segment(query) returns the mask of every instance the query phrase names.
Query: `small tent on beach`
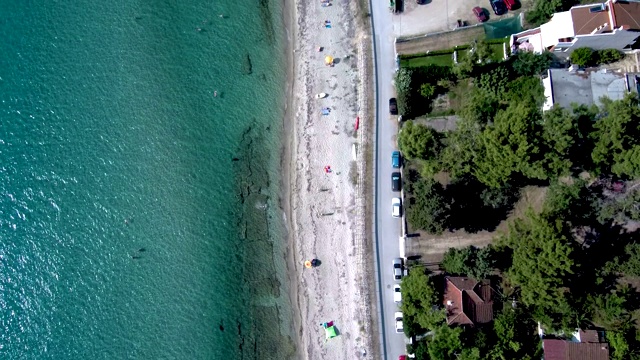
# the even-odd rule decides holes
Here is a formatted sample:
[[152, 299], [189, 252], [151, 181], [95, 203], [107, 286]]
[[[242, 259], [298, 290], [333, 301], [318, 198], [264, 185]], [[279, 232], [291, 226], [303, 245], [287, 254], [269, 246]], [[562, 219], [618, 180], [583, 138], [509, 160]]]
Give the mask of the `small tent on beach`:
[[326, 322], [321, 324], [325, 330], [325, 339], [328, 340], [338, 336], [337, 331], [334, 325], [333, 326], [333, 321], [329, 321], [331, 322]]

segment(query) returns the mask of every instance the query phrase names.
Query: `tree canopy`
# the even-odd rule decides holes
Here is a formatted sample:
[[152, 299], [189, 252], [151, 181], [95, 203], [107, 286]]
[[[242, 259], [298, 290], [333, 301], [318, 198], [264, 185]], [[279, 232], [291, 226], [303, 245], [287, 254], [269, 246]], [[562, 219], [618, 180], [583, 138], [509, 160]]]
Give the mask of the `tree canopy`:
[[514, 173], [520, 173], [527, 177], [546, 180], [547, 176], [543, 168], [540, 132], [541, 132], [539, 111], [527, 103], [514, 103], [505, 110], [497, 113], [493, 125], [485, 128], [482, 136], [484, 153], [476, 158], [475, 176], [482, 182], [491, 187], [502, 187], [508, 182]]
[[[524, 304], [538, 308], [540, 312], [554, 313], [567, 305], [567, 292], [569, 276], [575, 272], [573, 253], [575, 246], [569, 230], [561, 220], [547, 218], [544, 214], [536, 214], [529, 210], [525, 218], [516, 220], [511, 224], [508, 234], [500, 239], [501, 243], [513, 251], [511, 267], [506, 271], [506, 276], [513, 285], [517, 286], [520, 292], [520, 299]], [[550, 318], [547, 325], [557, 326], [559, 322]]]
[[419, 179], [412, 187], [414, 194], [406, 210], [407, 216], [410, 223], [417, 228], [426, 230], [428, 233], [437, 234], [442, 233], [446, 227], [449, 214], [449, 205], [445, 199], [444, 193], [444, 189], [441, 184], [431, 179]]
[[640, 177], [640, 108], [637, 96], [628, 95], [622, 101], [614, 101], [603, 99], [604, 107], [603, 112], [605, 116], [599, 119], [594, 125], [595, 131], [592, 136], [596, 142], [592, 153], [592, 159], [601, 172], [611, 172], [619, 176]]
[[416, 124], [412, 121], [407, 121], [403, 126], [399, 134], [398, 139], [399, 147], [405, 157], [409, 159], [419, 159], [426, 160], [435, 158], [439, 154], [441, 147], [441, 135], [433, 129], [429, 127], [420, 124]]
[[491, 257], [491, 248], [487, 247], [479, 248], [472, 246], [460, 249], [450, 248], [445, 254], [442, 262], [442, 266], [448, 273], [456, 275], [463, 275], [471, 277], [477, 280], [481, 280], [488, 276], [493, 269], [493, 263]]
[[438, 302], [438, 296], [431, 279], [425, 272], [423, 268], [417, 268], [410, 272], [408, 276], [404, 277], [401, 284], [402, 300], [401, 309], [407, 323], [416, 325], [420, 328], [405, 327], [405, 331], [409, 336], [415, 335], [417, 331], [421, 331], [425, 329], [431, 330], [438, 326], [440, 323], [444, 322], [444, 314], [440, 311], [434, 309], [434, 305]]

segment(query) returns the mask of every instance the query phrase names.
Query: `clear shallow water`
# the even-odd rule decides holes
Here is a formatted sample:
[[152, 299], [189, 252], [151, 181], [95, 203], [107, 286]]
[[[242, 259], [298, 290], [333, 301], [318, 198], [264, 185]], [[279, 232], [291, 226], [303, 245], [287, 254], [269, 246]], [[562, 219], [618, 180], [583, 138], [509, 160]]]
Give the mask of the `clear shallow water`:
[[0, 0], [0, 271], [0, 359], [281, 359], [292, 352], [286, 284], [282, 284], [284, 239], [278, 202], [279, 181], [278, 168], [284, 92], [282, 6], [272, 0], [216, 3], [198, 0], [145, 2], [76, 0], [72, 2]]

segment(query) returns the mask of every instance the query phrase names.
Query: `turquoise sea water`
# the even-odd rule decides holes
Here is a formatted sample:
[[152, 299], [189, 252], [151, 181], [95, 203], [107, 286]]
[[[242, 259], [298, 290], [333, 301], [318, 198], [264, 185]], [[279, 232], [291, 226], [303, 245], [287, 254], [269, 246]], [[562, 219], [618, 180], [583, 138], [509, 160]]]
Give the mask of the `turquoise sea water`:
[[284, 359], [291, 355], [290, 312], [283, 275], [284, 230], [278, 205], [280, 151], [284, 95], [282, 4], [274, 0], [206, 1], [202, 0], [112, 1], [0, 0], [0, 359]]

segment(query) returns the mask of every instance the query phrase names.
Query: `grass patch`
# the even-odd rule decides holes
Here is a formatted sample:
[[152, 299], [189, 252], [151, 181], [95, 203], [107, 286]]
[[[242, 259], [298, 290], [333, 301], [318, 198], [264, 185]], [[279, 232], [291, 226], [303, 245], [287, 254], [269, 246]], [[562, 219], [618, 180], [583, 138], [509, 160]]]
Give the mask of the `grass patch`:
[[401, 59], [401, 66], [410, 68], [413, 67], [418, 67], [430, 65], [447, 66], [453, 66], [453, 51], [445, 54], [430, 55], [426, 55], [419, 57], [415, 57], [408, 59]]
[[495, 62], [499, 62], [504, 60], [504, 51], [503, 47], [504, 42], [500, 42], [502, 43], [494, 44], [490, 44], [489, 46], [491, 50], [491, 53], [490, 58]]
[[456, 85], [451, 88], [448, 94], [449, 96], [449, 105], [451, 110], [456, 113], [462, 108], [463, 104], [466, 100], [468, 95], [471, 91], [472, 87], [471, 78], [466, 78], [458, 81]]

